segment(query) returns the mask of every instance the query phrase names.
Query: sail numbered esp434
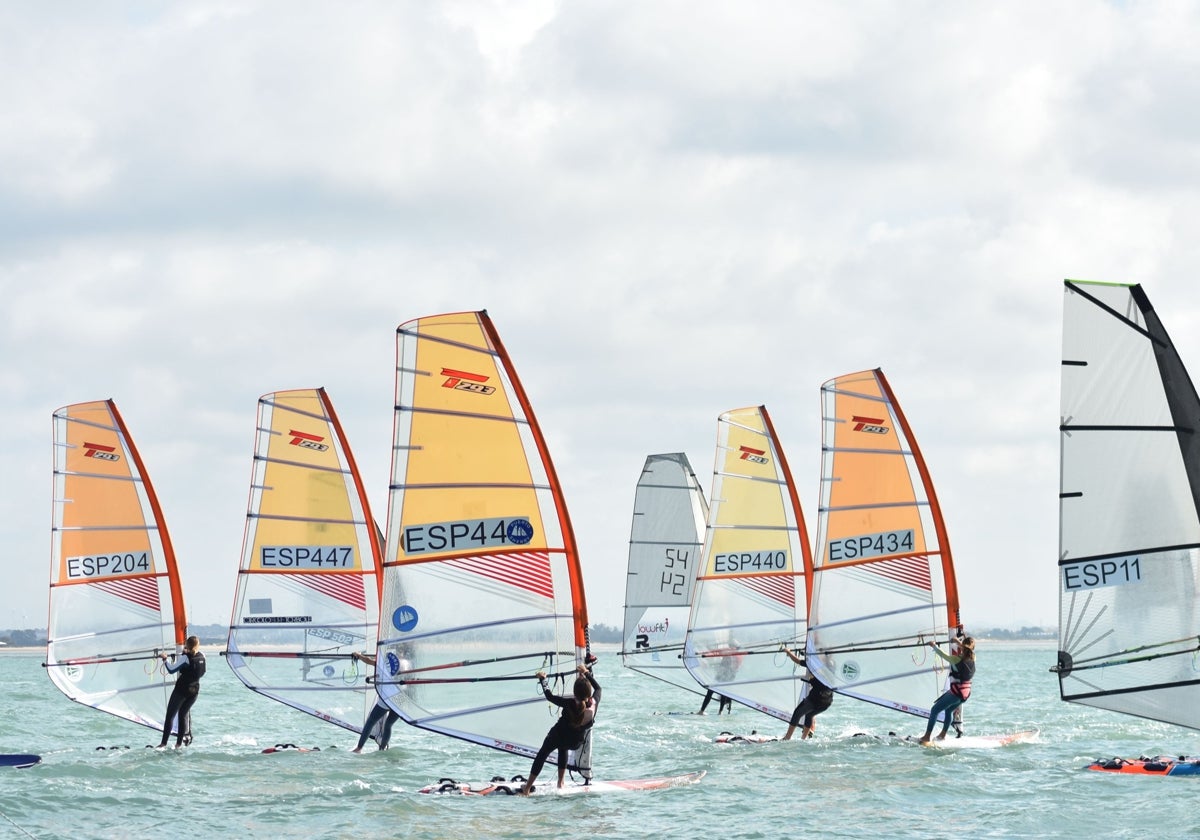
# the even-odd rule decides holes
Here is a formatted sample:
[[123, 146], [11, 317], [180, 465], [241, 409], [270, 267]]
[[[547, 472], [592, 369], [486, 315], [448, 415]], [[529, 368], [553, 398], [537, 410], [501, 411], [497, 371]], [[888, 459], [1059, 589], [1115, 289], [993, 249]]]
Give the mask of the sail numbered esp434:
[[[534, 673], [545, 671], [556, 693], [568, 693], [578, 665], [588, 660], [587, 613], [579, 557], [563, 493], [543, 435], [510, 358], [486, 311], [434, 315], [405, 323], [397, 329], [395, 420], [381, 619], [379, 624], [377, 689], [382, 697], [406, 722], [430, 731], [526, 757], [534, 756], [553, 720]], [[587, 762], [573, 752], [568, 762], [574, 769]]]
[[945, 689], [947, 663], [928, 649], [928, 642], [947, 644], [962, 622], [953, 561], [944, 521], [927, 465], [905, 416], [882, 370], [875, 369], [840, 376], [822, 384], [822, 474], [807, 651], [808, 666], [819, 680], [841, 694], [914, 715], [928, 716], [931, 704]]

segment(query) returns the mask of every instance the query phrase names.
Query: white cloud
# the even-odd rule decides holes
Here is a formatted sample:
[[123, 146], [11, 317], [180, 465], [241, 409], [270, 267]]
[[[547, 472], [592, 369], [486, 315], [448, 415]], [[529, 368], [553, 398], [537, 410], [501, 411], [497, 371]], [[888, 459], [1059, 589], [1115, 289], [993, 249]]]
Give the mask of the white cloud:
[[0, 338], [8, 482], [0, 492], [0, 532], [16, 565], [0, 598], [0, 625], [41, 622], [47, 574], [51, 410], [70, 401], [115, 397], [159, 486], [198, 622], [226, 620], [241, 541], [255, 399], [271, 389], [325, 385], [336, 402], [383, 517], [396, 324], [422, 314], [487, 307], [511, 350], [552, 447], [576, 521], [595, 621], [619, 622], [633, 487], [646, 453], [685, 450], [707, 483], [718, 412], [766, 402], [788, 449], [808, 516], [816, 516], [819, 383], [844, 372], [883, 366], [916, 428], [948, 515], [968, 620], [980, 623], [1055, 622], [1057, 391], [1062, 278], [1144, 282], [1185, 357], [1199, 367], [1195, 175], [1198, 131], [1194, 48], [1200, 15], [1187, 4], [1021, 4], [990, 7], [931, 4], [508, 3], [468, 0], [432, 5], [189, 4], [188, 8], [106, 5], [68, 16], [29, 6], [0, 11], [0, 100], [9, 128], [0, 139]]

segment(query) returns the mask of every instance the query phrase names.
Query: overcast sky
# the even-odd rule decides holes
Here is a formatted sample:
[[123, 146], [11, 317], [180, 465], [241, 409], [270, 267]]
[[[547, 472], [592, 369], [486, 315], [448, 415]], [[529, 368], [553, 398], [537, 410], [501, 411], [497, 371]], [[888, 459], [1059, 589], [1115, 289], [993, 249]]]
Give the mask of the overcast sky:
[[509, 349], [550, 444], [579, 538], [592, 621], [620, 624], [634, 487], [647, 453], [685, 451], [707, 489], [719, 412], [746, 405], [767, 404], [790, 460], [813, 532], [819, 473], [819, 385], [832, 376], [878, 366], [887, 374], [922, 446], [946, 515], [967, 628], [1057, 623], [1058, 398], [1063, 277], [1142, 283], [1195, 375], [1200, 365], [1200, 8], [1191, 3], [663, 2], [388, 2], [126, 2], [0, 5], [0, 414], [2, 421], [0, 628], [45, 626], [50, 552], [52, 410], [65, 404], [112, 397], [122, 411], [158, 491], [179, 559], [191, 622], [228, 622], [241, 547], [258, 395], [279, 389], [326, 386], [341, 417], [381, 521], [386, 515], [396, 325], [424, 314], [487, 308]]

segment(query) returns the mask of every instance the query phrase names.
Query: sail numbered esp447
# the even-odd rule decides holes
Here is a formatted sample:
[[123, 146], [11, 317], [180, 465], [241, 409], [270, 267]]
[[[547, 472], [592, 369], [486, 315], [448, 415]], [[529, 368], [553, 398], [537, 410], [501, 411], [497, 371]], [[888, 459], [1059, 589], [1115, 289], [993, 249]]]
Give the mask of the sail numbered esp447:
[[51, 681], [71, 700], [153, 729], [162, 730], [167, 703], [175, 680], [160, 665], [158, 654], [181, 652], [187, 629], [182, 588], [164, 516], [140, 455], [113, 400], [69, 404], [53, 412], [54, 437], [52, 547], [46, 668]]
[[1062, 700], [1200, 730], [1200, 459], [1200, 398], [1175, 347], [1142, 286], [1069, 280], [1065, 281], [1060, 430], [1060, 540], [1057, 568], [1059, 600], [1059, 651], [1056, 666]]
[[259, 398], [252, 472], [243, 549], [227, 643], [226, 660], [241, 682], [256, 692], [345, 729], [360, 732], [376, 698], [371, 669], [353, 655], [374, 650], [381, 594], [382, 537], [372, 516], [362, 479], [331, 399], [323, 388], [272, 392]]
[[[553, 720], [534, 674], [545, 671], [556, 693], [568, 693], [578, 665], [588, 660], [587, 612], [579, 556], [562, 491], [545, 440], [508, 353], [486, 311], [437, 315], [403, 323], [397, 330], [395, 420], [381, 619], [379, 623], [377, 688], [382, 698], [408, 723], [430, 731], [521, 756], [534, 757]], [[567, 763], [575, 770], [587, 762], [574, 752]]]

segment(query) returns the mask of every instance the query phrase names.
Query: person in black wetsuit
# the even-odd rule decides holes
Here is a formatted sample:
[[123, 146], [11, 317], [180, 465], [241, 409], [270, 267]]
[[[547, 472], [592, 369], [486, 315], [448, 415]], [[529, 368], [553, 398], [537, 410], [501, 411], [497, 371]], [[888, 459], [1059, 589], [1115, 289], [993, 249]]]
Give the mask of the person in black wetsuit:
[[174, 664], [167, 664], [168, 655], [164, 653], [159, 654], [168, 673], [179, 673], [175, 685], [168, 701], [160, 748], [167, 746], [173, 723], [177, 717], [176, 734], [176, 749], [191, 741], [190, 720], [190, 711], [198, 696], [200, 680], [206, 672], [206, 663], [205, 656], [199, 649], [200, 641], [195, 635], [187, 637], [183, 652], [176, 656]]
[[[360, 754], [375, 727], [381, 720], [385, 720], [377, 743], [379, 751], [388, 749], [393, 726], [399, 715], [385, 703], [381, 697], [376, 695], [375, 703], [366, 719], [356, 747], [351, 752]], [[376, 663], [376, 657], [363, 653], [353, 652], [350, 657], [357, 661], [361, 661], [373, 667]], [[407, 670], [412, 667], [405, 660], [401, 660], [401, 670]]]
[[724, 695], [715, 694], [712, 689], [708, 689], [703, 700], [700, 708], [697, 713], [701, 715], [706, 714], [706, 709], [714, 696], [719, 697], [718, 716], [722, 711], [731, 712], [732, 700]]
[[790, 740], [796, 729], [803, 721], [802, 739], [811, 738], [815, 725], [815, 716], [829, 708], [832, 703], [834, 692], [813, 676], [807, 668], [804, 658], [798, 656], [784, 645], [783, 650], [792, 661], [806, 668], [806, 675], [802, 678], [810, 687], [805, 697], [796, 707], [790, 720], [788, 729], [782, 740]]
[[534, 760], [528, 779], [521, 791], [522, 796], [533, 792], [535, 782], [551, 752], [558, 750], [558, 788], [563, 787], [569, 751], [580, 747], [593, 723], [601, 696], [601, 688], [588, 668], [581, 664], [577, 666], [578, 674], [574, 683], [572, 696], [557, 696], [552, 693], [546, 683], [546, 674], [540, 670], [537, 675], [544, 695], [550, 702], [562, 708], [560, 718], [551, 728]]
[[926, 744], [930, 742], [933, 729], [939, 716], [943, 716], [942, 728], [937, 740], [944, 739], [950, 725], [953, 711], [964, 703], [969, 698], [971, 690], [971, 681], [975, 672], [975, 640], [971, 637], [965, 636], [956, 640], [958, 650], [958, 654], [947, 654], [941, 651], [934, 642], [927, 643], [939, 657], [951, 663], [949, 689], [936, 700], [931, 709], [926, 730], [919, 743]]

